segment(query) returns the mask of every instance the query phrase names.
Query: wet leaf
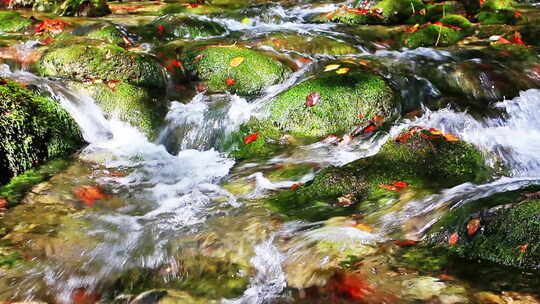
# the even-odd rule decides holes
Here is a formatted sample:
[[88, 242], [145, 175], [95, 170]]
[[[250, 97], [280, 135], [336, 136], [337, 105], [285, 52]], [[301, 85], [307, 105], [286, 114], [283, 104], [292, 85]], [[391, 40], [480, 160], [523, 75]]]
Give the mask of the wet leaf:
[[240, 57], [235, 57], [231, 60], [229, 65], [231, 66], [229, 67], [237, 67], [243, 63], [244, 61], [244, 57], [238, 56]]
[[296, 183], [292, 185], [291, 185], [290, 189], [293, 190], [297, 190], [299, 188], [304, 184], [302, 183]]
[[400, 247], [406, 246], [410, 246], [414, 245], [418, 243], [418, 241], [412, 240], [395, 240], [397, 241], [393, 241], [392, 243], [398, 246], [402, 246]]
[[397, 187], [393, 185], [385, 184], [379, 184], [378, 186], [381, 188], [391, 191], [398, 191], [401, 190]]
[[251, 21], [251, 19], [247, 17], [244, 17], [241, 21], [242, 24], [249, 24]]
[[236, 84], [236, 83], [235, 79], [231, 78], [227, 78], [226, 77], [225, 82], [228, 86], [232, 86]]
[[448, 244], [451, 246], [453, 246], [457, 244], [459, 239], [459, 234], [456, 232], [455, 232], [451, 234], [448, 239]]
[[444, 134], [443, 135], [444, 139], [449, 142], [455, 142], [459, 141], [459, 138], [458, 138], [452, 134], [448, 133]]
[[156, 28], [159, 36], [163, 36], [165, 32], [165, 27], [162, 25], [158, 25]]
[[520, 251], [521, 253], [525, 253], [527, 250], [529, 246], [529, 244], [524, 244], [522, 245], [521, 245], [517, 247]]
[[371, 120], [376, 123], [381, 123], [385, 121], [385, 117], [381, 115], [375, 115]]
[[355, 300], [364, 300], [367, 296], [373, 292], [373, 288], [358, 274], [346, 273], [342, 275], [328, 287], [333, 288], [340, 292], [348, 295]]
[[7, 199], [6, 199], [2, 197], [0, 197], [0, 209], [4, 209], [7, 208], [8, 204], [8, 203]]
[[306, 106], [310, 106], [308, 107], [314, 106], [320, 103], [321, 99], [321, 96], [319, 92], [312, 92], [306, 96], [306, 100], [304, 104]]
[[245, 145], [246, 144], [249, 144], [257, 140], [258, 136], [258, 133], [253, 133], [245, 137], [243, 141]]
[[417, 31], [418, 31], [419, 27], [420, 29], [420, 24], [415, 24], [414, 26], [408, 27], [409, 28], [405, 29], [405, 32], [409, 33], [413, 33]]
[[92, 304], [96, 303], [100, 301], [101, 297], [99, 294], [96, 294], [88, 292], [85, 288], [79, 288], [72, 292], [72, 300], [73, 304]]
[[526, 46], [526, 44], [527, 43], [523, 42], [522, 37], [520, 33], [521, 32], [516, 31], [513, 36], [512, 38], [512, 42], [519, 45]]
[[323, 143], [330, 144], [338, 144], [338, 143], [340, 139], [339, 137], [333, 134], [326, 137], [322, 140]]
[[370, 133], [374, 131], [375, 131], [376, 127], [374, 124], [371, 124], [369, 125], [363, 129], [361, 133], [364, 134]]
[[481, 221], [479, 218], [474, 218], [476, 219], [471, 219], [467, 224], [467, 232], [469, 236], [471, 236], [475, 234], [480, 227]]
[[403, 189], [409, 186], [409, 184], [405, 182], [401, 181], [395, 181], [391, 183], [393, 184], [391, 185], [393, 185], [399, 188], [399, 189]]
[[511, 42], [503, 37], [500, 37], [497, 41], [497, 43], [502, 44], [511, 44]]
[[43, 21], [35, 25], [35, 29], [37, 33], [47, 32], [52, 33], [57, 33], [62, 32], [65, 28], [67, 26], [71, 26], [72, 24], [68, 22], [62, 20], [56, 19], [44, 19]]
[[205, 83], [201, 82], [200, 82], [196, 84], [196, 88], [197, 92], [202, 93], [200, 92], [205, 92], [208, 88], [208, 87]]
[[336, 71], [336, 74], [345, 74], [349, 72], [350, 70], [350, 68], [344, 67], [345, 68], [341, 68]]
[[95, 203], [96, 200], [101, 200], [105, 198], [105, 196], [101, 191], [99, 188], [92, 186], [82, 186], [77, 188], [73, 191], [76, 198], [84, 202], [86, 205], [91, 206]]
[[354, 228], [356, 228], [360, 230], [368, 232], [372, 232], [373, 230], [374, 229], [370, 226], [366, 224], [362, 223], [359, 223], [355, 225]]
[[331, 64], [329, 65], [328, 65], [324, 67], [324, 71], [326, 72], [334, 70], [336, 70], [341, 66], [338, 64]]

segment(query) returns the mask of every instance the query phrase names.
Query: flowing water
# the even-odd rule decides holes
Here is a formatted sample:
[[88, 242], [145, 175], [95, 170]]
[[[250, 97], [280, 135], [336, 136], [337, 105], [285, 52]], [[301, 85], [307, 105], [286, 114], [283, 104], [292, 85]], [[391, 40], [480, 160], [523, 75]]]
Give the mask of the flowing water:
[[[407, 102], [418, 104], [424, 111], [419, 117], [402, 119], [385, 134], [340, 146], [323, 142], [298, 144], [269, 158], [237, 163], [223, 148], [232, 133], [252, 117], [264, 115], [263, 107], [272, 97], [304, 79], [308, 74], [333, 56], [322, 54], [302, 54], [312, 59], [283, 83], [269, 88], [257, 98], [243, 98], [232, 94], [212, 95], [197, 92], [191, 100], [171, 101], [165, 124], [154, 143], [132, 126], [104, 113], [92, 98], [69, 88], [61, 81], [41, 78], [29, 72], [0, 66], [0, 75], [35, 87], [42, 94], [58, 101], [76, 120], [88, 144], [75, 157], [69, 169], [49, 180], [41, 197], [51, 196], [71, 207], [69, 213], [59, 208], [55, 224], [39, 218], [25, 219], [30, 223], [47, 222], [46, 229], [26, 234], [27, 240], [37, 250], [28, 253], [28, 263], [1, 274], [6, 278], [0, 285], [0, 300], [39, 300], [51, 303], [109, 303], [123, 294], [140, 294], [146, 291], [161, 289], [186, 291], [195, 297], [182, 301], [178, 294], [179, 303], [215, 303], [264, 304], [269, 303], [408, 303], [428, 300], [437, 294], [439, 303], [474, 303], [470, 295], [480, 292], [521, 292], [531, 303], [540, 299], [538, 275], [485, 263], [467, 262], [458, 258], [450, 264], [456, 267], [439, 273], [405, 272], [400, 251], [388, 248], [388, 242], [400, 237], [411, 240], [421, 240], [428, 228], [449, 210], [491, 195], [540, 184], [540, 122], [536, 119], [540, 110], [540, 90], [533, 88], [521, 91], [514, 99], [501, 98], [489, 108], [498, 115], [477, 115], [449, 106], [433, 107], [432, 101], [444, 94], [431, 83], [419, 66], [444, 64], [458, 61], [479, 59], [452, 49], [374, 50], [372, 43], [330, 24], [307, 23], [309, 15], [335, 10], [336, 4], [285, 4], [273, 3], [246, 10], [249, 22], [227, 17], [201, 17], [223, 24], [237, 40], [247, 41], [280, 31], [310, 36], [324, 36], [353, 43], [360, 52], [347, 58], [367, 57], [389, 63], [388, 79], [399, 89]], [[492, 157], [493, 164], [500, 161], [510, 170], [492, 182], [479, 185], [467, 183], [419, 198], [405, 200], [399, 210], [380, 210], [369, 215], [372, 231], [354, 228], [350, 218], [334, 218], [324, 222], [308, 222], [285, 220], [260, 204], [260, 199], [298, 183], [307, 183], [324, 167], [341, 165], [376, 154], [384, 143], [410, 127], [416, 125], [440, 129], [474, 145]], [[370, 254], [356, 272], [369, 280], [368, 297], [352, 297], [332, 285], [338, 252], [318, 250], [325, 241], [341, 241], [340, 251], [357, 250]], [[107, 194], [103, 201], [91, 208], [85, 208], [72, 197], [72, 189], [87, 185], [98, 186]], [[293, 179], [271, 179], [271, 171], [288, 166], [303, 166], [308, 169]], [[483, 93], [498, 96], [490, 83], [485, 84]], [[226, 185], [242, 184], [245, 190], [237, 193]], [[449, 283], [438, 278], [442, 273], [456, 277]], [[418, 264], [430, 263], [433, 253]], [[279, 55], [296, 59], [294, 52]], [[18, 212], [29, 212], [23, 203]], [[116, 16], [110, 19], [117, 21], [126, 17]], [[347, 275], [336, 280], [345, 283]], [[153, 294], [146, 294], [146, 302]]]

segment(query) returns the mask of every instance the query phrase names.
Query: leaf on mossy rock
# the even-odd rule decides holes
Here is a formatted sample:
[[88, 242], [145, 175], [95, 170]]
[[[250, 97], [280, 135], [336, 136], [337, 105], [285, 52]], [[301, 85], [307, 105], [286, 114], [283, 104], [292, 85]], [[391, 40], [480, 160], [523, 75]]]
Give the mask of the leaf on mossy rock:
[[341, 68], [337, 70], [336, 69], [336, 74], [345, 74], [349, 72], [350, 70], [350, 68], [344, 67], [345, 68]]
[[47, 32], [52, 33], [57, 33], [61, 32], [68, 26], [72, 26], [72, 24], [68, 22], [62, 20], [56, 19], [44, 19], [43, 21], [35, 25], [35, 29], [37, 33]]
[[324, 71], [326, 72], [334, 70], [336, 70], [341, 66], [338, 64], [331, 64], [329, 65], [328, 65], [324, 67]]
[[476, 219], [471, 219], [467, 224], [467, 232], [469, 236], [471, 236], [475, 234], [480, 227], [481, 221], [479, 218], [474, 218]]
[[245, 137], [243, 141], [246, 145], [251, 143], [257, 140], [258, 136], [258, 133], [253, 133]]
[[244, 62], [244, 57], [240, 56], [236, 57], [234, 57], [231, 61], [229, 65], [231, 66], [229, 67], [237, 67]]
[[321, 99], [321, 96], [319, 92], [311, 92], [311, 93], [307, 95], [306, 100], [304, 105], [309, 107], [314, 106], [320, 103]]
[[451, 234], [448, 239], [448, 244], [451, 246], [453, 246], [457, 244], [459, 239], [459, 234], [456, 232], [455, 232]]
[[6, 199], [2, 197], [0, 197], [0, 209], [4, 209], [7, 208], [8, 204], [8, 203], [7, 199]]
[[236, 83], [235, 79], [231, 78], [227, 78], [226, 77], [225, 82], [228, 86], [232, 86], [236, 84]]

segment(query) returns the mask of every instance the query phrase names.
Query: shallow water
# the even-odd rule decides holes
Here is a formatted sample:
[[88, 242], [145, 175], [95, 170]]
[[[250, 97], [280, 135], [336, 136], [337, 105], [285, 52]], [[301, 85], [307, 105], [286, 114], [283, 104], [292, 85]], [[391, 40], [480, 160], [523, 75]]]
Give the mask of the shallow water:
[[[309, 58], [283, 83], [268, 88], [261, 96], [246, 98], [228, 94], [210, 96], [195, 92], [186, 100], [171, 100], [165, 124], [154, 143], [138, 130], [114, 117], [107, 117], [89, 96], [67, 89], [62, 80], [45, 79], [6, 65], [0, 66], [0, 75], [36, 87], [42, 94], [56, 99], [77, 121], [88, 145], [76, 155], [70, 167], [33, 191], [23, 203], [8, 212], [6, 225], [13, 228], [10, 238], [28, 249], [25, 263], [8, 271], [0, 270], [0, 300], [38, 300], [50, 303], [110, 303], [121, 295], [137, 295], [149, 290], [162, 289], [188, 292], [194, 299], [174, 303], [227, 303], [250, 304], [283, 303], [496, 303], [491, 294], [508, 302], [538, 303], [540, 298], [539, 274], [455, 257], [448, 258], [438, 250], [395, 245], [394, 240], [422, 240], [427, 229], [450, 209], [493, 194], [521, 189], [540, 184], [540, 125], [535, 118], [540, 111], [540, 91], [533, 88], [521, 91], [516, 98], [502, 99], [488, 106], [497, 116], [462, 111], [459, 106], [434, 104], [433, 100], [444, 94], [431, 83], [422, 67], [478, 59], [457, 49], [435, 49], [397, 50], [378, 46], [335, 25], [308, 23], [311, 14], [332, 11], [337, 5], [325, 3], [274, 3], [245, 8], [248, 21], [232, 16], [196, 17], [221, 23], [230, 32], [217, 40], [230, 43], [246, 43], [270, 33], [285, 32], [309, 36], [323, 36], [353, 43], [359, 53], [340, 58], [366, 58], [387, 64], [383, 73], [413, 108], [422, 109], [417, 118], [403, 118], [386, 132], [342, 146], [322, 142], [296, 143], [268, 158], [237, 162], [222, 149], [232, 133], [252, 117], [264, 115], [263, 107], [273, 96], [304, 80], [309, 73], [336, 56], [264, 49], [297, 62], [300, 57]], [[287, 220], [264, 207], [261, 200], [270, 194], [310, 180], [323, 168], [342, 165], [376, 154], [384, 143], [410, 126], [436, 127], [474, 145], [511, 169], [494, 181], [481, 185], [467, 183], [423, 196], [400, 197], [396, 204], [369, 214], [365, 218], [339, 217], [316, 223]], [[73, 196], [73, 189], [86, 186], [99, 187], [105, 195], [97, 204], [88, 207]], [[283, 178], [273, 173], [286, 168], [302, 167], [294, 178]], [[106, 19], [125, 24], [135, 22], [130, 16], [114, 15]], [[497, 96], [490, 81], [483, 89], [486, 95]], [[356, 229], [358, 223], [369, 223], [370, 229]], [[349, 258], [354, 255], [367, 257], [360, 261]], [[17, 44], [21, 50], [32, 43]]]

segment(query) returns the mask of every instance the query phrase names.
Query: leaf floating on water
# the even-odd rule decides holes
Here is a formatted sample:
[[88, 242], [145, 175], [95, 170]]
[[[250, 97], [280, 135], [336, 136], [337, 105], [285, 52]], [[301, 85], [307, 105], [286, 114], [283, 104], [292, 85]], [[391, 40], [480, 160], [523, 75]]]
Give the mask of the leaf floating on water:
[[74, 194], [76, 198], [84, 202], [86, 205], [91, 206], [95, 203], [96, 200], [101, 200], [105, 198], [105, 196], [101, 191], [99, 188], [92, 186], [83, 186], [79, 187], [74, 190]]
[[234, 57], [231, 61], [229, 65], [231, 66], [229, 67], [237, 67], [243, 63], [244, 61], [244, 57], [238, 56], [240, 57]]
[[481, 221], [479, 218], [474, 218], [476, 219], [471, 219], [467, 224], [467, 232], [469, 236], [471, 236], [475, 234], [480, 227]]
[[253, 133], [245, 137], [243, 141], [246, 145], [251, 143], [257, 140], [258, 136], [258, 133]]
[[319, 92], [311, 92], [311, 93], [307, 95], [306, 100], [304, 104], [306, 106], [310, 106], [308, 107], [314, 106], [320, 103], [321, 99], [321, 96]]
[[232, 86], [236, 84], [236, 83], [235, 79], [231, 78], [227, 78], [226, 77], [225, 82], [228, 86]]
[[345, 68], [341, 68], [336, 71], [336, 74], [345, 74], [349, 72], [350, 70], [350, 68], [344, 67]]
[[459, 239], [459, 234], [456, 232], [455, 232], [451, 234], [448, 239], [448, 244], [451, 246], [453, 246], [457, 244]]
[[339, 292], [344, 293], [348, 295], [355, 300], [363, 300], [369, 295], [373, 292], [373, 288], [358, 274], [354, 274], [344, 273], [339, 279], [332, 283], [329, 287], [334, 288]]
[[336, 70], [341, 66], [338, 64], [331, 64], [329, 65], [328, 65], [324, 67], [324, 71], [326, 72], [334, 70]]

